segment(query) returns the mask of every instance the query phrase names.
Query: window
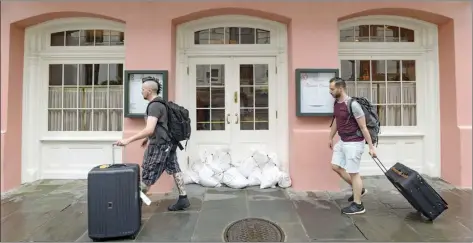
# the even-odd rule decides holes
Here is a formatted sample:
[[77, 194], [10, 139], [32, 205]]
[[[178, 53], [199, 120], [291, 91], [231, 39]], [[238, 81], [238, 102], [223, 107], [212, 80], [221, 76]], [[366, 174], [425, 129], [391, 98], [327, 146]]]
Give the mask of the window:
[[415, 42], [414, 30], [400, 27], [396, 26], [382, 25], [359, 25], [346, 28], [340, 30], [340, 42]]
[[259, 29], [251, 28], [229, 27], [220, 27], [216, 28], [206, 29], [194, 32], [194, 42], [196, 45], [209, 44], [270, 44], [270, 31]]
[[239, 69], [240, 75], [240, 130], [269, 130], [269, 91], [268, 68], [268, 64], [242, 64]]
[[368, 98], [376, 107], [380, 120], [382, 126], [417, 126], [416, 97], [416, 64], [415, 60], [341, 60], [341, 75], [343, 79], [347, 80], [347, 91], [350, 96], [360, 96]]
[[68, 30], [70, 31], [57, 32], [50, 34], [51, 38], [50, 45], [53, 46], [120, 46], [124, 45], [124, 32], [119, 31], [107, 30]]
[[118, 63], [114, 64], [49, 64], [48, 120], [48, 131], [122, 131], [123, 101], [123, 64]]

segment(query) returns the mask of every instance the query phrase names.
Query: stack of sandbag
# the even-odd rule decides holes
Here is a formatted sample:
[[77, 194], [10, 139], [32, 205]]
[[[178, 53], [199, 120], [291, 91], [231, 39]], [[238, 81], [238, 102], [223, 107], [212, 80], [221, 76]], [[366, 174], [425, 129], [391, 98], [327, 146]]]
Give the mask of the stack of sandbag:
[[222, 148], [214, 151], [205, 150], [200, 152], [200, 160], [196, 160], [191, 163], [188, 170], [184, 172], [184, 178], [186, 184], [196, 183], [206, 187], [218, 187], [225, 185], [231, 188], [240, 189], [249, 186], [260, 186], [261, 189], [269, 188], [273, 188], [277, 186], [284, 188], [291, 187], [291, 180], [287, 172], [281, 171], [281, 165], [275, 153], [267, 154], [263, 151], [254, 149], [249, 157], [241, 161], [233, 161], [228, 148]]

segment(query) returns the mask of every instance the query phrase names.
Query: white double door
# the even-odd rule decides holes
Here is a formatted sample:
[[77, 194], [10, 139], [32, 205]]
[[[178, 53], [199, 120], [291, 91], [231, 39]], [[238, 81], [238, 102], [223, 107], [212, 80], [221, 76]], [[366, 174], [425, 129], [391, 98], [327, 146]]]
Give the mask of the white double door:
[[267, 57], [214, 57], [204, 58], [189, 58], [189, 77], [187, 89], [189, 109], [192, 122], [192, 134], [188, 146], [188, 155], [190, 160], [197, 159], [201, 151], [227, 147], [231, 150], [232, 159], [240, 160], [250, 155], [252, 148], [262, 149], [268, 152], [277, 152], [277, 107], [277, 103], [275, 58]]

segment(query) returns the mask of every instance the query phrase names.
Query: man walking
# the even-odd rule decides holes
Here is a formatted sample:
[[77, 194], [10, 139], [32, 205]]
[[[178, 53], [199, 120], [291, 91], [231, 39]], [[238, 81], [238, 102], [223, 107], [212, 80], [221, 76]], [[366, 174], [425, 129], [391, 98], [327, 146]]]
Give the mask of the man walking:
[[[341, 210], [343, 214], [363, 214], [365, 210], [360, 198], [368, 192], [363, 186], [362, 180], [359, 173], [361, 158], [364, 151], [365, 141], [369, 144], [369, 152], [371, 156], [376, 156], [375, 148], [372, 143], [370, 135], [366, 125], [365, 114], [360, 104], [354, 100], [351, 103], [352, 116], [349, 112], [348, 105], [351, 98], [346, 93], [346, 82], [340, 78], [332, 78], [330, 81], [330, 93], [336, 100], [334, 107], [334, 121], [329, 137], [329, 147], [333, 150], [332, 163], [332, 169], [345, 181], [352, 186], [353, 195], [348, 200], [351, 204]], [[333, 139], [337, 131], [340, 138], [340, 141], [333, 145]]]
[[[129, 138], [118, 141], [114, 144], [125, 146], [137, 140], [145, 138], [141, 146], [147, 146], [145, 152], [142, 167], [142, 179], [141, 188], [145, 194], [153, 184], [157, 181], [164, 171], [173, 176], [179, 193], [179, 197], [176, 203], [168, 207], [168, 211], [175, 211], [182, 210], [190, 206], [184, 186], [184, 179], [178, 163], [176, 151], [177, 147], [171, 140], [167, 132], [168, 128], [168, 116], [167, 107], [163, 104], [159, 102], [151, 102], [147, 110], [145, 118], [146, 122], [146, 127], [140, 132]], [[152, 77], [144, 77], [142, 85], [142, 94], [144, 99], [150, 102], [156, 99], [161, 99], [158, 95], [162, 88], [158, 80]]]

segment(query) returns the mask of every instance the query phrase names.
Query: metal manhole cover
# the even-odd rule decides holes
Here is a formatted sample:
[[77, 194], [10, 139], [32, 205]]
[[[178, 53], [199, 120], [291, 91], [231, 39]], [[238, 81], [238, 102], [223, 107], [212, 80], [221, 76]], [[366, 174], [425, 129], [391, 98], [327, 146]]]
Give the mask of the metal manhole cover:
[[285, 238], [284, 232], [279, 226], [274, 223], [264, 219], [254, 218], [247, 218], [235, 222], [228, 226], [224, 233], [224, 238], [225, 242], [284, 242]]

